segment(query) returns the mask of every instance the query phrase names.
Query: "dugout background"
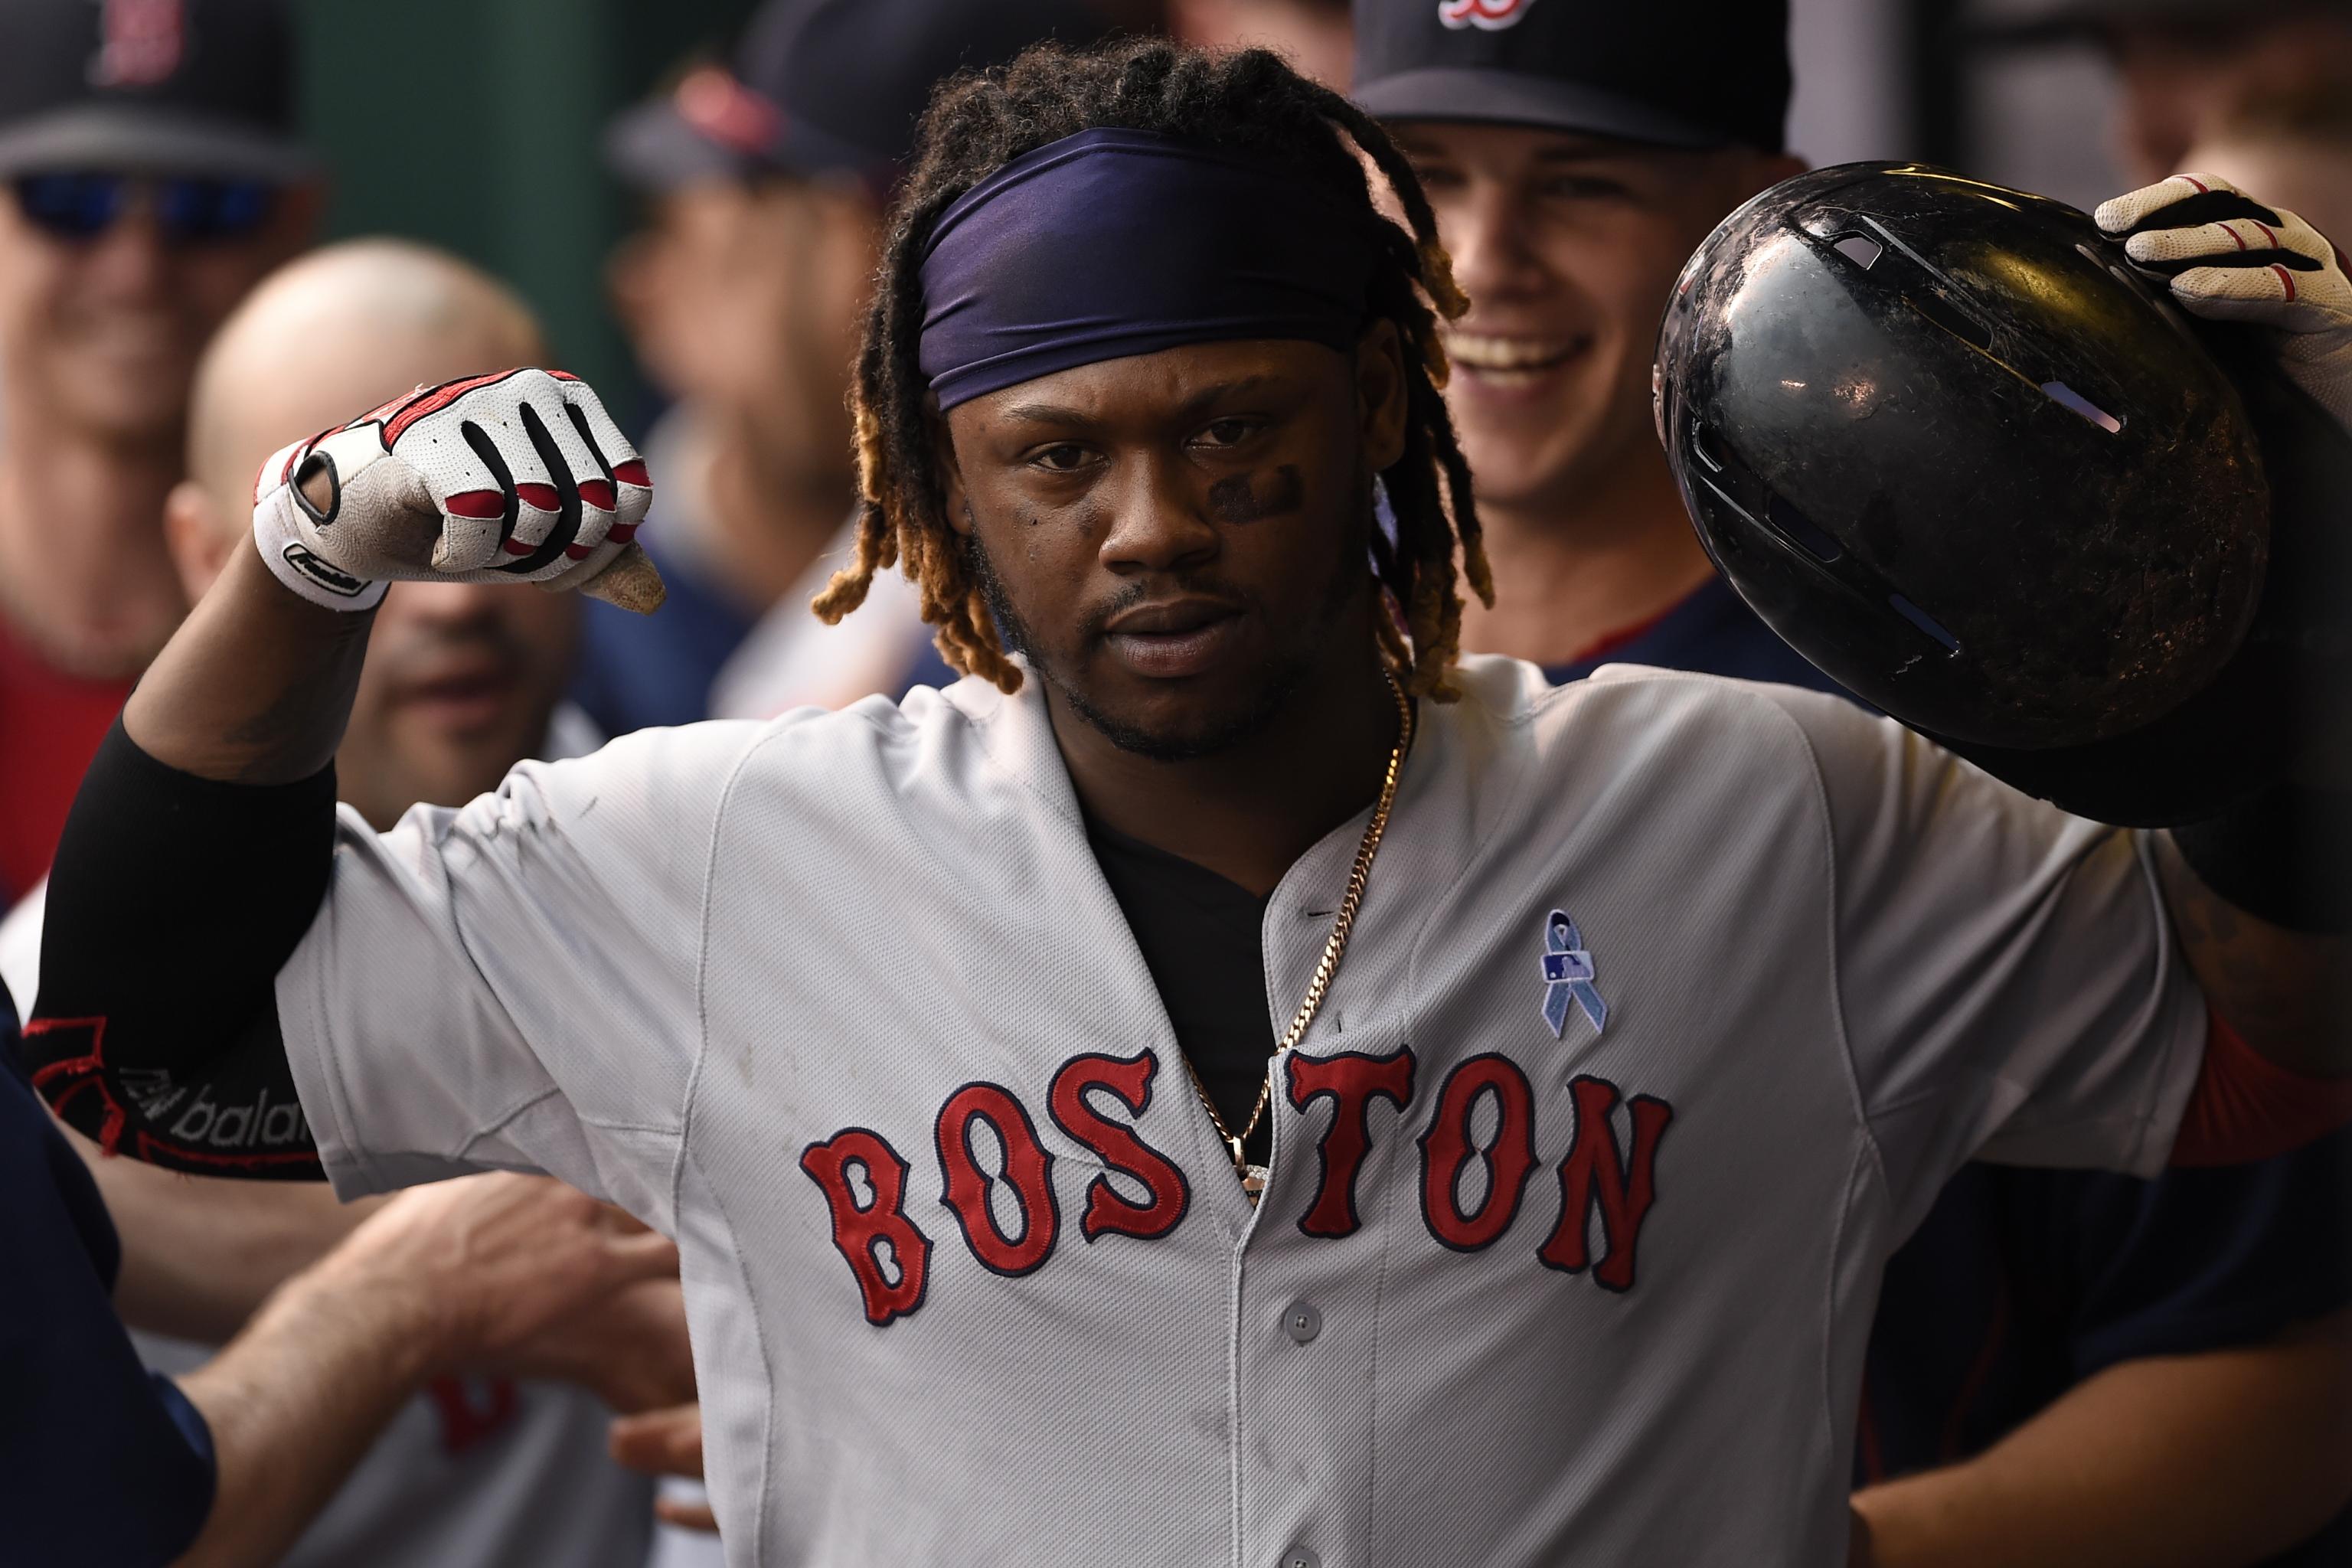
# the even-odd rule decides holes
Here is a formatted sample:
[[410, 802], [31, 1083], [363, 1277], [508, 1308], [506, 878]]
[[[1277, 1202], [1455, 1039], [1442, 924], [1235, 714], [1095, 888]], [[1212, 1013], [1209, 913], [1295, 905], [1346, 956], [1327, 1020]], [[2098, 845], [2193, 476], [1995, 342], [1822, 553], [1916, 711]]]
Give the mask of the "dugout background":
[[[610, 114], [677, 72], [691, 50], [721, 53], [755, 0], [300, 0], [306, 128], [333, 170], [327, 237], [383, 232], [415, 237], [463, 254], [512, 281], [542, 314], [561, 363], [597, 384], [625, 424], [646, 414], [643, 385], [604, 306], [602, 264], [631, 218], [631, 199], [604, 174], [598, 142]], [[2090, 49], [1981, 55], [1957, 46], [1953, 26], [1968, 0], [1791, 0], [1796, 88], [1790, 145], [1817, 164], [1866, 157], [1922, 157], [2087, 205], [2119, 189], [2104, 156], [2107, 86], [2101, 63]]]

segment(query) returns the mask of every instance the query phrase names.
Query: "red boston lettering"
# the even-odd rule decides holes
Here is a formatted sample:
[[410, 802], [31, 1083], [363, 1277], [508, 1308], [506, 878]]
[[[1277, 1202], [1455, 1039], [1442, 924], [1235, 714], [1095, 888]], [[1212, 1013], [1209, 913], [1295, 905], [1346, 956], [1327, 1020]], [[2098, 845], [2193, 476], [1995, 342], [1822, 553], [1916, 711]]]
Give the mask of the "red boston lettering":
[[[854, 1126], [803, 1150], [799, 1165], [824, 1192], [830, 1210], [834, 1243], [848, 1263], [860, 1290], [867, 1321], [880, 1327], [916, 1311], [923, 1304], [931, 1242], [903, 1213], [908, 1165], [879, 1133]], [[861, 1204], [848, 1176], [852, 1167], [860, 1171], [873, 1195], [870, 1203]], [[898, 1277], [895, 1282], [886, 1275], [879, 1249], [886, 1243]]]
[[[1506, 1057], [1488, 1053], [1465, 1060], [1448, 1075], [1428, 1129], [1418, 1142], [1422, 1152], [1422, 1208], [1430, 1231], [1443, 1245], [1459, 1251], [1476, 1251], [1491, 1245], [1509, 1228], [1534, 1165], [1532, 1090], [1523, 1072]], [[1467, 1162], [1482, 1161], [1487, 1176], [1486, 1191], [1475, 1212], [1465, 1214], [1459, 1206], [1458, 1182]], [[1478, 1102], [1490, 1095], [1496, 1103], [1498, 1118], [1492, 1144], [1482, 1148], [1472, 1138], [1472, 1120]]]
[[1595, 1282], [1613, 1291], [1630, 1291], [1635, 1281], [1635, 1252], [1640, 1230], [1654, 1195], [1654, 1169], [1655, 1152], [1674, 1112], [1669, 1102], [1642, 1094], [1628, 1101], [1633, 1125], [1630, 1179], [1611, 1119], [1621, 1091], [1609, 1081], [1590, 1076], [1577, 1078], [1570, 1085], [1577, 1113], [1572, 1142], [1560, 1168], [1563, 1205], [1559, 1225], [1538, 1256], [1546, 1266], [1568, 1272], [1581, 1272], [1588, 1265], [1587, 1228], [1593, 1207], [1599, 1208], [1604, 1241], [1604, 1255], [1591, 1272]]
[[[935, 1135], [944, 1185], [943, 1198], [953, 1211], [976, 1258], [992, 1271], [1010, 1277], [1024, 1276], [1041, 1267], [1051, 1255], [1056, 1237], [1058, 1215], [1050, 1177], [1051, 1157], [1041, 1143], [1026, 1110], [1007, 1089], [985, 1081], [964, 1085], [949, 1097], [936, 1120]], [[979, 1166], [971, 1145], [972, 1123], [984, 1122], [992, 1130], [1004, 1152], [1003, 1180], [1015, 1195], [1022, 1214], [1018, 1235], [1009, 1236], [998, 1228], [991, 1205], [992, 1178]]]
[[1087, 1100], [1087, 1094], [1099, 1089], [1114, 1095], [1132, 1115], [1139, 1117], [1149, 1106], [1157, 1061], [1148, 1051], [1127, 1059], [1097, 1054], [1076, 1056], [1057, 1069], [1049, 1091], [1049, 1115], [1063, 1131], [1087, 1147], [1113, 1170], [1133, 1178], [1146, 1189], [1150, 1200], [1139, 1205], [1119, 1194], [1106, 1176], [1097, 1176], [1088, 1184], [1080, 1225], [1082, 1237], [1088, 1244], [1103, 1234], [1121, 1234], [1150, 1240], [1169, 1234], [1181, 1221], [1189, 1205], [1189, 1185], [1177, 1165], [1141, 1141], [1133, 1130], [1098, 1113]]
[[1415, 1061], [1409, 1048], [1383, 1057], [1350, 1052], [1322, 1058], [1294, 1052], [1286, 1062], [1287, 1091], [1292, 1106], [1304, 1112], [1318, 1098], [1335, 1100], [1332, 1121], [1318, 1143], [1320, 1174], [1315, 1200], [1297, 1224], [1304, 1235], [1337, 1238], [1353, 1234], [1361, 1226], [1356, 1202], [1357, 1181], [1370, 1145], [1369, 1113], [1372, 1097], [1385, 1098], [1401, 1110], [1412, 1101]]

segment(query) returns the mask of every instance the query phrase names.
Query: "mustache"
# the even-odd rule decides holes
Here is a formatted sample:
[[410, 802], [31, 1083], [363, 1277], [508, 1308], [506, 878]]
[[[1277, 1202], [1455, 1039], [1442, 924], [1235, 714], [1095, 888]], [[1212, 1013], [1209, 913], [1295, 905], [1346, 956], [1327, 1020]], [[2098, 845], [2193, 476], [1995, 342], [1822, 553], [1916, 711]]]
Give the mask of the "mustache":
[[[1078, 629], [1084, 643], [1097, 643], [1108, 636], [1108, 623], [1121, 613], [1150, 600], [1197, 595], [1238, 606], [1244, 613], [1259, 613], [1263, 608], [1259, 596], [1228, 579], [1204, 570], [1156, 574], [1129, 582], [1116, 593], [1087, 607], [1080, 616]], [[994, 563], [974, 533], [962, 539], [966, 560], [1007, 651], [1035, 658], [1035, 643], [1030, 627], [1020, 617]]]
[[1080, 631], [1087, 641], [1096, 641], [1108, 635], [1107, 626], [1113, 618], [1140, 604], [1182, 596], [1202, 596], [1236, 606], [1246, 614], [1262, 608], [1256, 595], [1229, 580], [1211, 573], [1196, 572], [1160, 574], [1128, 583], [1119, 592], [1085, 610], [1080, 618]]

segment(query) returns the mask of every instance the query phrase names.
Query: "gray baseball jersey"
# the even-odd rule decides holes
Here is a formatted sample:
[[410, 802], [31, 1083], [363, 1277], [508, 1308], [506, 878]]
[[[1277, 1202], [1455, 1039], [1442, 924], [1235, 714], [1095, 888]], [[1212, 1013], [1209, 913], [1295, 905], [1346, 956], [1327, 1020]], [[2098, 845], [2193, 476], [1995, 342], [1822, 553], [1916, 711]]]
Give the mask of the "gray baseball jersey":
[[[621, 1203], [679, 1240], [705, 1407], [709, 1477], [732, 1564], [1300, 1564], [1842, 1563], [1848, 1453], [1880, 1262], [1969, 1157], [2152, 1170], [2162, 1164], [2200, 1063], [2206, 1019], [2134, 838], [2044, 809], [1836, 698], [1630, 668], [1556, 690], [1517, 662], [1469, 659], [1458, 705], [1427, 704], [1355, 935], [1328, 1000], [1298, 1048], [1275, 1059], [1271, 1184], [1254, 1210], [1192, 1091], [1160, 997], [1095, 861], [1034, 682], [1011, 699], [977, 681], [826, 714], [636, 734], [578, 762], [520, 767], [498, 795], [375, 835], [347, 816], [329, 900], [278, 985], [293, 1072], [332, 1179], [354, 1194], [490, 1165], [539, 1167]], [[1357, 819], [1302, 856], [1271, 898], [1263, 930], [1269, 1027], [1285, 1024], [1321, 950], [1363, 822]]]

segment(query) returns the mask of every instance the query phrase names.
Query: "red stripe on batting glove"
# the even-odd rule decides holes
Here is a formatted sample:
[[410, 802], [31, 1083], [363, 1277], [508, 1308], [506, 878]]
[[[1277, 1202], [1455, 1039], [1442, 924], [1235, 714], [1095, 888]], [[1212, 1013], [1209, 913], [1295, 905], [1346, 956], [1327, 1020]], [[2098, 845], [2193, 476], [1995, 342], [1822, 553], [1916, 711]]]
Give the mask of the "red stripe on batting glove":
[[415, 398], [385, 424], [382, 438], [388, 451], [416, 421], [447, 406], [470, 391], [501, 381], [518, 373], [510, 370], [482, 374], [446, 384]]
[[506, 498], [501, 491], [484, 489], [450, 495], [443, 502], [443, 510], [452, 515], [476, 520], [491, 520], [502, 517], [506, 510]]

